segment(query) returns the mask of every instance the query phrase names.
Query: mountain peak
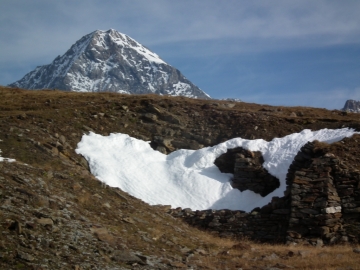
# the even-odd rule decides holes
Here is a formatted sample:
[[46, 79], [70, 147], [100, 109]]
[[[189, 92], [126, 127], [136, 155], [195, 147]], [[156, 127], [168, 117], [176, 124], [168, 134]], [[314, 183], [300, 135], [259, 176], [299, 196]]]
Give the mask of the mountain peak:
[[343, 109], [341, 110], [351, 112], [360, 113], [360, 101], [358, 101], [350, 99], [346, 101]]
[[62, 90], [84, 92], [94, 92], [105, 91], [134, 94], [140, 94], [153, 93], [163, 95], [183, 96], [197, 98], [210, 99], [208, 95], [184, 77], [180, 71], [169, 65], [156, 54], [132, 38], [113, 29], [107, 30], [97, 30], [83, 37], [74, 44], [71, 47], [64, 55], [56, 57], [51, 64], [38, 67], [34, 70], [27, 74], [20, 80], [9, 85], [12, 86], [31, 89], [55, 88]]
[[107, 48], [108, 42], [113, 43], [117, 45], [121, 48], [129, 48], [134, 50], [141, 55], [147, 59], [148, 61], [160, 64], [166, 64], [157, 54], [152, 52], [132, 38], [113, 29], [110, 29], [106, 31], [100, 30], [94, 31], [93, 39], [97, 41], [95, 45], [100, 46]]

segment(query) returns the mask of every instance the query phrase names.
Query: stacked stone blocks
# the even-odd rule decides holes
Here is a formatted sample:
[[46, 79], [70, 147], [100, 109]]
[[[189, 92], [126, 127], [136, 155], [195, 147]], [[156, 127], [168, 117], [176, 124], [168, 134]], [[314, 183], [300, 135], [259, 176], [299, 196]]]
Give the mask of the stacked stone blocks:
[[[223, 210], [213, 210], [193, 211], [189, 209], [171, 209], [170, 213], [177, 217], [181, 217], [188, 223], [221, 236], [239, 238], [245, 237], [260, 241], [269, 242], [308, 243], [314, 245], [332, 244], [347, 242], [360, 243], [360, 171], [355, 168], [351, 168], [331, 153], [318, 152], [314, 147], [316, 143], [308, 142], [298, 153], [290, 167], [286, 178], [287, 188], [283, 197], [273, 197], [271, 202], [263, 207], [254, 209], [250, 212]], [[258, 165], [254, 160], [259, 159], [258, 153], [254, 153], [243, 149], [237, 149], [221, 161], [214, 162], [229, 167], [232, 162], [234, 167], [234, 187], [260, 192], [271, 186], [266, 182], [266, 178], [262, 178], [263, 181], [251, 181], [257, 178]], [[262, 187], [255, 187], [254, 182]], [[250, 177], [246, 181], [246, 176]]]

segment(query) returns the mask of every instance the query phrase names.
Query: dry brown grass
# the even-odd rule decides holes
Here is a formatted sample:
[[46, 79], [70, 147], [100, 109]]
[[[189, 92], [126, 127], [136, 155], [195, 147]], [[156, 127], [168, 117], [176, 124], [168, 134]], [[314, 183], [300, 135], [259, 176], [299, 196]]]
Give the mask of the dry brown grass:
[[[86, 106], [88, 102], [107, 103], [121, 101], [130, 101], [134, 104], [139, 104], [144, 101], [149, 100], [157, 102], [161, 101], [166, 102], [171, 101], [171, 103], [187, 103], [192, 105], [201, 106], [207, 104], [217, 109], [225, 111], [253, 112], [275, 113], [279, 117], [284, 117], [288, 118], [293, 111], [304, 119], [311, 118], [339, 120], [358, 120], [358, 115], [354, 113], [343, 114], [336, 110], [330, 111], [326, 109], [309, 107], [295, 107], [273, 106], [264, 104], [260, 104], [240, 102], [236, 102], [235, 107], [230, 109], [219, 105], [229, 103], [233, 103], [225, 100], [205, 100], [182, 97], [161, 96], [153, 94], [133, 95], [128, 95], [105, 92], [95, 93], [89, 93], [67, 92], [56, 90], [25, 90], [0, 86], [0, 94], [2, 98], [0, 101], [0, 111], [11, 111], [15, 113], [18, 111], [36, 111], [46, 109], [61, 109], [63, 104], [67, 104], [76, 103], [77, 106], [81, 105]], [[46, 106], [43, 105], [47, 102]]]
[[[155, 95], [143, 95], [133, 96], [110, 93], [80, 93], [44, 90], [40, 91], [31, 91], [0, 87], [0, 138], [5, 141], [0, 146], [4, 157], [11, 157], [40, 168], [38, 177], [43, 177], [52, 193], [61, 196], [71, 195], [68, 200], [73, 200], [73, 207], [88, 218], [90, 222], [106, 228], [112, 234], [121, 238], [132, 250], [139, 250], [148, 255], [176, 257], [186, 258], [189, 262], [205, 269], [259, 269], [273, 267], [284, 269], [289, 266], [299, 269], [360, 269], [360, 256], [353, 252], [353, 246], [339, 246], [320, 248], [305, 246], [295, 246], [260, 244], [245, 239], [237, 241], [217, 237], [193, 228], [159, 210], [114, 189], [106, 188], [86, 172], [79, 171], [75, 161], [79, 158], [73, 150], [83, 134], [85, 124], [100, 133], [133, 131], [137, 134], [151, 138], [152, 134], [141, 122], [139, 117], [147, 103], [153, 104], [178, 116], [183, 116], [183, 120], [191, 130], [198, 128], [198, 122], [190, 122], [189, 112], [199, 112], [206, 126], [212, 124], [209, 118], [219, 118], [218, 122], [214, 122], [215, 129], [218, 129], [217, 123], [223, 121], [229, 130], [237, 129], [245, 135], [261, 136], [273, 132], [271, 136], [282, 135], [305, 128], [338, 127], [348, 123], [359, 123], [358, 115], [352, 114], [343, 115], [336, 111], [332, 112], [324, 109], [297, 107], [288, 108], [246, 103], [238, 103], [231, 109], [220, 105], [230, 102], [214, 100], [197, 100], [180, 97], [163, 97]], [[36, 143], [30, 142], [28, 138], [38, 141], [42, 146], [56, 141], [54, 137], [56, 133], [66, 136], [67, 141], [72, 147], [68, 152], [69, 159], [41, 150]], [[353, 152], [359, 149], [360, 136], [354, 136], [348, 143], [353, 149], [345, 149], [342, 144], [315, 144], [319, 151], [331, 151], [337, 154], [351, 153], [354, 159], [347, 158], [355, 165], [360, 163]], [[107, 118], [95, 119], [90, 116], [99, 112], [118, 116], [116, 121]], [[47, 178], [43, 173], [49, 171], [65, 174], [66, 178]], [[129, 106], [132, 112], [122, 115], [119, 108], [123, 105]], [[226, 122], [233, 119], [233, 124], [248, 118], [241, 126], [232, 126]], [[259, 128], [259, 134], [254, 133], [254, 125], [263, 125], [263, 131]], [[131, 217], [135, 223], [124, 222], [124, 217]], [[187, 255], [180, 250], [186, 246], [190, 251]], [[290, 117], [291, 111], [302, 116]], [[104, 202], [110, 203], [111, 209], [103, 206]], [[128, 123], [128, 128], [123, 127], [123, 123]], [[25, 113], [25, 119], [18, 118]], [[39, 200], [39, 207], [44, 204]]]
[[207, 236], [206, 243], [213, 243], [212, 247], [208, 249], [209, 254], [218, 254], [215, 256], [207, 256], [197, 255], [192, 259], [201, 261], [200, 265], [209, 269], [221, 269], [227, 267], [231, 269], [241, 268], [246, 269], [266, 269], [270, 267], [274, 267], [282, 269], [292, 268], [297, 269], [360, 269], [360, 258], [359, 254], [353, 252], [355, 246], [347, 245], [317, 248], [312, 246], [293, 246], [265, 244], [256, 243], [249, 240], [236, 241], [214, 238]]

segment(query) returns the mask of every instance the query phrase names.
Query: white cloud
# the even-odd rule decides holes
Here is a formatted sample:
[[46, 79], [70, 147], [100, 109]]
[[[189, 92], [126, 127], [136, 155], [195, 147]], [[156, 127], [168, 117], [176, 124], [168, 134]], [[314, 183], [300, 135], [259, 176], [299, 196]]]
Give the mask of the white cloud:
[[[336, 1], [311, 1], [307, 0], [297, 1], [279, 1], [222, 1], [221, 7], [217, 1], [205, 1], [195, 4], [188, 1], [177, 2], [171, 9], [165, 5], [164, 10], [171, 13], [171, 23], [160, 27], [164, 34], [153, 42], [172, 42], [232, 38], [230, 39], [246, 40], [250, 39], [264, 41], [278, 39], [282, 40], [293, 39], [298, 40], [307, 39], [308, 43], [331, 44], [345, 42], [359, 42], [359, 36], [360, 20], [357, 12], [360, 8], [360, 2], [352, 2], [346, 5]], [[159, 22], [166, 21], [167, 16], [160, 16]]]
[[62, 1], [36, 0], [30, 2], [26, 1], [13, 0], [2, 4], [0, 33], [2, 37], [0, 42], [1, 46], [6, 52], [5, 59], [13, 58], [16, 53], [20, 56], [26, 57], [29, 53], [25, 47], [30, 47], [35, 55], [61, 53], [73, 43], [82, 36], [94, 30], [114, 28], [127, 34], [147, 46], [157, 46], [162, 44], [184, 42], [184, 48], [186, 43], [204, 41], [212, 42], [217, 41], [208, 53], [218, 52], [255, 49], [263, 50], [297, 46], [314, 46], [360, 42], [360, 17], [357, 12], [360, 8], [360, 1], [345, 2], [318, 0], [299, 0], [249, 1], [229, 0], [220, 2], [212, 0], [202, 1], [171, 1], [167, 0], [149, 1], [136, 0], [130, 1], [89, 0], [75, 1], [66, 0]]

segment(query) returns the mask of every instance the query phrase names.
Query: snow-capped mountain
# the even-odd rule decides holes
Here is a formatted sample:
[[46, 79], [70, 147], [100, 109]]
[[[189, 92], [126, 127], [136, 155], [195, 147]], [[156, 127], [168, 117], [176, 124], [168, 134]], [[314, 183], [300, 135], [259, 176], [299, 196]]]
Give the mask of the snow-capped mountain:
[[343, 109], [341, 110], [351, 112], [360, 113], [360, 101], [351, 100], [347, 100], [345, 104]]
[[83, 37], [74, 44], [64, 55], [56, 57], [51, 64], [38, 67], [34, 70], [25, 75], [22, 79], [11, 84], [9, 86], [31, 89], [52, 89], [69, 90], [81, 92], [91, 92], [108, 91], [121, 93], [138, 94], [152, 93], [164, 95], [183, 96], [195, 98], [210, 99], [208, 95], [184, 77], [178, 70], [164, 62], [160, 57], [130, 37], [115, 30], [111, 29], [107, 31], [97, 30]]

